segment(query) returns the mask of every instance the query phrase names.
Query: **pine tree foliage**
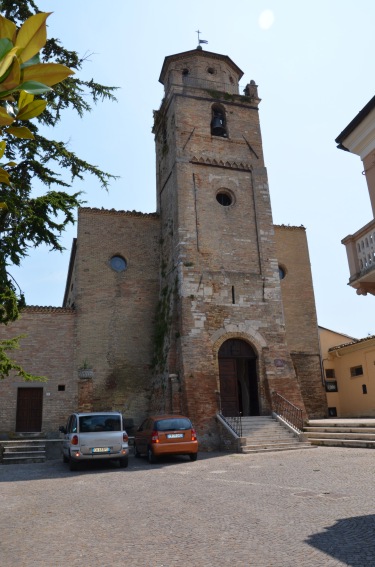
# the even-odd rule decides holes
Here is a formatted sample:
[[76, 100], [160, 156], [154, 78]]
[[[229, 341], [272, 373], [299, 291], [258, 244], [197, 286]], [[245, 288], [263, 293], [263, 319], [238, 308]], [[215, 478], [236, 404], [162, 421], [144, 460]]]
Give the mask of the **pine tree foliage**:
[[[0, 130], [1, 137], [6, 143], [4, 154], [9, 166], [10, 185], [0, 180], [0, 323], [8, 323], [18, 318], [20, 309], [26, 305], [25, 297], [10, 273], [12, 265], [18, 266], [31, 248], [44, 244], [52, 250], [62, 251], [60, 238], [67, 225], [74, 222], [74, 212], [81, 202], [79, 194], [68, 191], [75, 179], [83, 179], [87, 173], [93, 175], [104, 189], [108, 188], [110, 182], [115, 176], [82, 159], [71, 150], [66, 142], [53, 139], [53, 129], [63, 118], [64, 110], [74, 110], [81, 118], [92, 109], [92, 105], [104, 100], [115, 101], [115, 87], [104, 86], [94, 80], [84, 81], [78, 77], [86, 60], [76, 52], [65, 49], [59, 39], [48, 38], [40, 54], [40, 63], [57, 63], [70, 68], [76, 74], [53, 86], [53, 90], [35, 96], [35, 100], [47, 100], [47, 108], [32, 122], [27, 122], [27, 129], [32, 133], [32, 139], [12, 135], [6, 129]], [[40, 12], [34, 0], [0, 0], [0, 14], [20, 27], [28, 18]], [[29, 375], [11, 361], [5, 351], [15, 349], [18, 340], [14, 339], [4, 350], [4, 341], [0, 347], [0, 380], [10, 372], [9, 364], [14, 364], [13, 369], [26, 379], [31, 379]], [[34, 184], [45, 186], [45, 193], [35, 197], [33, 191]], [[70, 173], [70, 182], [60, 176], [60, 170]], [[47, 127], [51, 127], [51, 137], [44, 136]], [[11, 93], [16, 105], [19, 94]], [[18, 127], [23, 127], [23, 120], [18, 120]], [[0, 100], [0, 110], [6, 104]]]

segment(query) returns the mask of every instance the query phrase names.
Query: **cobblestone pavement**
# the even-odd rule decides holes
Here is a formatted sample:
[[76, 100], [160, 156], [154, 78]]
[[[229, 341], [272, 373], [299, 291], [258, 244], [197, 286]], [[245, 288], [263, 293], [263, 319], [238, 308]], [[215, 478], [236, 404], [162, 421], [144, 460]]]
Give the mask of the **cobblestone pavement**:
[[128, 469], [119, 469], [116, 464], [95, 465], [73, 473], [60, 461], [26, 465], [0, 465], [0, 567], [58, 567], [62, 566], [108, 567], [125, 565], [132, 567], [219, 566], [292, 567], [375, 566], [375, 491], [374, 487], [375, 451], [362, 449], [321, 448], [249, 455], [200, 454], [196, 463], [179, 456], [150, 466], [145, 460], [131, 457]]

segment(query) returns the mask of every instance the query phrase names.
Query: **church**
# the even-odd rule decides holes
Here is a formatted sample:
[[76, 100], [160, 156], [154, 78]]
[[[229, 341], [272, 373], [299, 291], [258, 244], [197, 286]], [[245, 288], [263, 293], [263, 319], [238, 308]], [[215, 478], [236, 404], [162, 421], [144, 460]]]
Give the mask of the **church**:
[[258, 86], [252, 80], [240, 94], [238, 85], [244, 72], [227, 56], [206, 51], [200, 48], [165, 57], [159, 77], [165, 93], [159, 109], [154, 112], [153, 134], [155, 138], [157, 210], [153, 213], [108, 210], [85, 207], [78, 211], [77, 237], [73, 242], [63, 307], [26, 307], [18, 321], [0, 329], [0, 338], [24, 334], [20, 350], [14, 358], [29, 372], [46, 377], [46, 382], [21, 382], [16, 376], [0, 381], [0, 434], [4, 439], [35, 432], [53, 438], [71, 411], [120, 410], [130, 425], [137, 426], [147, 414], [180, 413], [190, 416], [197, 430], [202, 449], [211, 450], [220, 447], [220, 430], [215, 416], [268, 415], [272, 413], [272, 392], [276, 392], [301, 409], [305, 418], [327, 417], [327, 407], [322, 374], [315, 303], [305, 227], [274, 226], [260, 130]]

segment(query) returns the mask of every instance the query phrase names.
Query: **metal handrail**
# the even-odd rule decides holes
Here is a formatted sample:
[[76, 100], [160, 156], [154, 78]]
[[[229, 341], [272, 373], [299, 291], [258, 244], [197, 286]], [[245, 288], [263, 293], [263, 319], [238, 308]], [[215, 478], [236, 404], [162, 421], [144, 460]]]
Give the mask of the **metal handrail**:
[[290, 402], [285, 398], [277, 392], [273, 391], [272, 394], [272, 401], [273, 411], [287, 422], [300, 431], [303, 431], [303, 410], [299, 408]]
[[238, 437], [242, 437], [242, 424], [241, 413], [235, 416], [229, 416], [225, 417], [220, 410], [219, 412], [218, 412], [221, 418], [227, 425]]

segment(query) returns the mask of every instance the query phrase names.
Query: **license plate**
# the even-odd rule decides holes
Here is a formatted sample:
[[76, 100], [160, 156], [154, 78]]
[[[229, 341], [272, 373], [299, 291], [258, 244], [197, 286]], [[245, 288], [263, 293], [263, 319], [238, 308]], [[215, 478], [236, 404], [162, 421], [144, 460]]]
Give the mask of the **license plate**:
[[97, 447], [99, 448], [94, 448], [92, 449], [92, 453], [108, 453], [110, 452], [110, 448], [106, 447], [108, 448], [103, 448]]
[[184, 436], [184, 434], [182, 433], [178, 434], [177, 433], [173, 434], [167, 434], [167, 438], [183, 438]]

